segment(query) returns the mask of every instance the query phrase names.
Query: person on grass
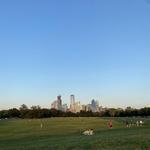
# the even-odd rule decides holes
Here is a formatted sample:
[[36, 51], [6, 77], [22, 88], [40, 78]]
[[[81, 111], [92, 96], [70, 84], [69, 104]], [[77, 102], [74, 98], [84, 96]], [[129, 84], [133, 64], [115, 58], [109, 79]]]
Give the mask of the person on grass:
[[110, 129], [113, 127], [112, 122], [112, 120], [109, 120], [108, 125]]

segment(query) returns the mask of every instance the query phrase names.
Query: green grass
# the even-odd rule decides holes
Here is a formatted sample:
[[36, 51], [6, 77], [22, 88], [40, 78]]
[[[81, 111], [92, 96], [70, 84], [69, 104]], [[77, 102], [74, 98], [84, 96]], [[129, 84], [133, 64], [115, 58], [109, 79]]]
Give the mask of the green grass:
[[[52, 118], [48, 119], [37, 119], [29, 120], [31, 119], [19, 120], [0, 120], [0, 150], [59, 150], [150, 150], [150, 119], [145, 119], [145, 124], [143, 127], [139, 127], [125, 128], [124, 122], [125, 118], [117, 118], [113, 119], [113, 129], [108, 129], [107, 125], [109, 120], [106, 118]], [[94, 136], [85, 136], [81, 134], [84, 130], [89, 128], [93, 128], [95, 132]], [[39, 128], [41, 123], [43, 124], [43, 128]]]

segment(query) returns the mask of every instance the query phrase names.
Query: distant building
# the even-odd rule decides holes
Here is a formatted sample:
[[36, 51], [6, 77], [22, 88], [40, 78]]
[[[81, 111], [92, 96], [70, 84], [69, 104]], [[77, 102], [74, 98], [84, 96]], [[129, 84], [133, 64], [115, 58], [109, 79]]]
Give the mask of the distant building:
[[67, 112], [68, 108], [67, 104], [63, 104], [62, 107], [62, 111]]
[[92, 107], [91, 104], [87, 104], [86, 109], [86, 111], [92, 111]]
[[93, 99], [91, 102], [91, 106], [90, 104], [91, 110], [93, 112], [99, 112], [99, 102]]
[[71, 94], [73, 95], [70, 95], [70, 105], [74, 105], [75, 101], [75, 95]]
[[81, 108], [80, 102], [79, 101], [77, 102], [75, 101], [75, 97], [72, 93], [72, 95], [70, 95], [70, 111], [74, 113], [79, 112], [80, 112]]
[[74, 109], [75, 113], [77, 112], [80, 112], [81, 108], [80, 102], [76, 102], [75, 105], [75, 111]]
[[82, 105], [81, 108], [82, 111], [86, 111], [87, 110], [87, 106], [86, 105]]
[[60, 110], [66, 112], [66, 111], [70, 111], [74, 113], [80, 112], [81, 110], [85, 111], [100, 112], [106, 110], [101, 106], [100, 108], [99, 103], [98, 101], [93, 99], [91, 100], [91, 104], [83, 105], [80, 104], [80, 101], [76, 102], [75, 99], [75, 95], [71, 94], [73, 95], [70, 95], [70, 107], [68, 108], [67, 104], [62, 104], [62, 102], [61, 95], [59, 95], [57, 96], [57, 100], [53, 101], [51, 105], [51, 108], [53, 108], [57, 110]]
[[56, 100], [51, 104], [51, 108], [53, 108], [57, 110], [62, 110], [62, 102], [60, 94], [58, 97], [57, 95], [57, 100]]
[[57, 96], [58, 108], [58, 110], [62, 110], [62, 104], [61, 95], [60, 95], [58, 96]]
[[70, 95], [70, 110], [71, 112], [75, 112], [75, 97], [72, 93], [72, 95]]
[[52, 108], [57, 109], [58, 107], [57, 101], [53, 101], [55, 102], [52, 102], [51, 107]]

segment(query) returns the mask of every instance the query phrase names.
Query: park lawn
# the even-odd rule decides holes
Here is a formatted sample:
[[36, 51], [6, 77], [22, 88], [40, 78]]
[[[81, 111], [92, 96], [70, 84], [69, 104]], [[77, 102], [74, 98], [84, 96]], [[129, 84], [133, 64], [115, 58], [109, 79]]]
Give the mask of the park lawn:
[[[150, 119], [145, 119], [145, 124], [143, 127], [139, 127], [125, 128], [124, 118], [117, 118], [113, 119], [113, 129], [108, 129], [107, 123], [109, 119], [105, 118], [73, 118], [61, 118], [39, 119], [29, 119], [7, 120], [0, 120], [0, 150], [41, 150], [39, 149], [46, 150], [150, 150]], [[96, 133], [92, 136], [86, 136], [82, 135], [82, 131], [89, 128], [93, 128]], [[42, 123], [42, 128], [40, 127]]]

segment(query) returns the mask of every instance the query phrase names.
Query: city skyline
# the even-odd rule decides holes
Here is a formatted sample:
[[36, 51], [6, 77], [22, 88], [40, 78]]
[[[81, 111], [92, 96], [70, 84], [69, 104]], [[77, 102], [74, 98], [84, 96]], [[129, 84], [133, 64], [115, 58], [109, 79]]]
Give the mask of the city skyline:
[[105, 0], [78, 0], [74, 1], [66, 0], [51, 1], [31, 0], [22, 1], [16, 0], [9, 0], [0, 2], [0, 19], [1, 23], [0, 32], [0, 85], [0, 109], [4, 109], [18, 107], [25, 102], [28, 106], [37, 105], [44, 107], [48, 107], [55, 97], [60, 93], [63, 97], [64, 103], [69, 103], [68, 95], [73, 92], [80, 102], [86, 104], [94, 98], [99, 100], [103, 106], [112, 107], [124, 107], [129, 106], [139, 108], [149, 105], [150, 101], [150, 51], [150, 46], [149, 42], [150, 38], [150, 3], [146, 0], [133, 0], [129, 1], [111, 0], [103, 1]]
[[[86, 111], [89, 110], [93, 112], [97, 112], [93, 110], [90, 105], [96, 105], [100, 108], [98, 109], [104, 110], [108, 108], [123, 109], [127, 109], [125, 108], [130, 107], [135, 109], [139, 109], [147, 107], [150, 107], [150, 103], [147, 104], [139, 107], [137, 107], [133, 105], [112, 105], [114, 104], [104, 105], [104, 102], [103, 104], [102, 99], [98, 99], [92, 98], [88, 100], [84, 101], [80, 99], [76, 99], [74, 94], [68, 95], [68, 100], [64, 99], [64, 97], [60, 94], [56, 96], [55, 97], [55, 101], [54, 99], [50, 99], [49, 102], [49, 104], [45, 105], [41, 105], [38, 103], [30, 104], [30, 105], [24, 102], [19, 105], [14, 106], [12, 107], [0, 108], [0, 110], [10, 109], [15, 108], [19, 109], [22, 104], [28, 105], [27, 106], [28, 108], [32, 108], [33, 106], [37, 106], [41, 108], [47, 108], [45, 109], [55, 108], [56, 110], [60, 110], [65, 112], [67, 110], [68, 111], [75, 112], [73, 113], [80, 112], [80, 110], [83, 110], [83, 107], [87, 107], [86, 110]], [[78, 111], [75, 111], [75, 110], [74, 106], [72, 107], [71, 105], [76, 105], [76, 103], [79, 107]], [[63, 108], [64, 106], [66, 110], [65, 110]], [[41, 102], [44, 103], [44, 101]]]
[[75, 96], [76, 95], [71, 94], [70, 97], [70, 104], [64, 104], [61, 98], [61, 95], [58, 95], [56, 100], [51, 103], [51, 109], [54, 109], [59, 110], [65, 112], [69, 111], [75, 113], [77, 113], [81, 111], [81, 110], [83, 111], [87, 111], [98, 112], [102, 111], [102, 109], [103, 107], [99, 105], [99, 101], [94, 99], [91, 100], [91, 103], [87, 104], [81, 104], [80, 101], [76, 101]]

